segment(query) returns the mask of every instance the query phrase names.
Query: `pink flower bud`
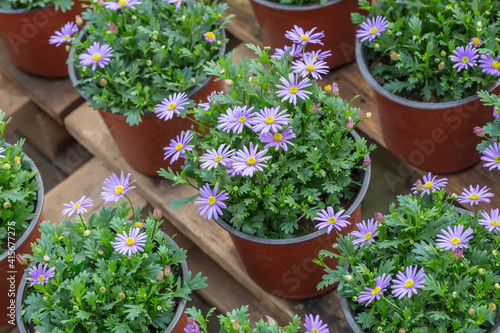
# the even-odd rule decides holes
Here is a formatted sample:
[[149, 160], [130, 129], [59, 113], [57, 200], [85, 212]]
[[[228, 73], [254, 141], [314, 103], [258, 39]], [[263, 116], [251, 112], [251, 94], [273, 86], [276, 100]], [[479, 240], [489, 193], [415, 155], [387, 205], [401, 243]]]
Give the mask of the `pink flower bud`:
[[483, 137], [485, 134], [484, 130], [480, 127], [479, 126], [475, 126], [473, 130], [473, 133], [480, 137]]
[[18, 253], [17, 252], [16, 257], [17, 261], [22, 265], [28, 265], [28, 261], [27, 260], [22, 254]]
[[347, 121], [346, 128], [348, 130], [352, 130], [354, 126], [354, 123], [351, 117], [349, 117]]
[[339, 95], [339, 88], [337, 83], [333, 82], [331, 86], [332, 86], [332, 87], [331, 91], [333, 95]]
[[365, 158], [363, 161], [362, 166], [366, 168], [369, 166], [370, 166], [371, 162], [372, 161], [368, 158]]
[[394, 61], [395, 61], [399, 60], [399, 56], [395, 51], [391, 50], [390, 53], [390, 58]]
[[385, 218], [383, 214], [379, 212], [376, 212], [375, 215], [375, 220], [380, 223], [383, 223], [385, 220]]
[[423, 188], [423, 185], [421, 180], [419, 179], [418, 179], [415, 184], [416, 190], [418, 192], [422, 192]]
[[163, 280], [164, 275], [163, 271], [160, 271], [157, 276], [157, 280], [159, 281]]
[[361, 121], [365, 119], [367, 115], [367, 111], [366, 110], [362, 110], [359, 115], [359, 120]]
[[441, 70], [443, 70], [445, 68], [445, 64], [442, 60], [438, 65], [438, 69]]
[[125, 297], [125, 293], [121, 292], [119, 292], [118, 295], [120, 299], [126, 298]]
[[102, 86], [106, 86], [107, 84], [107, 80], [105, 78], [101, 78], [100, 81], [100, 85]]
[[311, 107], [311, 111], [312, 113], [316, 113], [318, 111], [319, 107], [319, 105], [315, 103], [313, 103]]
[[113, 23], [109, 23], [108, 28], [109, 26], [109, 31], [114, 34], [118, 32], [117, 26]]
[[166, 265], [164, 271], [164, 275], [167, 277], [171, 275], [171, 267], [170, 265]]
[[160, 219], [162, 216], [161, 210], [159, 208], [155, 208], [153, 212], [153, 217], [156, 219]]
[[194, 318], [190, 316], [189, 316], [187, 320], [189, 326], [193, 326], [196, 325], [196, 322]]
[[97, 4], [101, 6], [104, 5], [104, 0], [97, 0]]
[[232, 319], [231, 323], [233, 327], [233, 329], [238, 330], [240, 329], [240, 326], [238, 322], [239, 321], [233, 320]]
[[82, 17], [80, 15], [76, 15], [75, 18], [75, 23], [79, 26], [81, 26], [83, 23]]
[[8, 208], [11, 206], [10, 202], [5, 202], [3, 205], [3, 207], [7, 209]]

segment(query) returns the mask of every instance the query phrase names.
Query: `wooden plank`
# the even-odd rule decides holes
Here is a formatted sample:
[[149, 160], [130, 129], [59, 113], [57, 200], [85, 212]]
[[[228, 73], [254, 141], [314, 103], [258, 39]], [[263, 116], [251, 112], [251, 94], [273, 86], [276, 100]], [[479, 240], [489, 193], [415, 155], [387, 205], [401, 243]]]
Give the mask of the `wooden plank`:
[[73, 86], [69, 78], [65, 79], [47, 79], [31, 75], [22, 71], [15, 66], [9, 57], [2, 42], [0, 42], [0, 73], [12, 82], [16, 84], [19, 89], [32, 99], [32, 101], [36, 104], [57, 122], [61, 124], [64, 117], [77, 106], [81, 104], [84, 100]]
[[231, 14], [235, 15], [226, 26], [227, 30], [241, 41], [245, 43], [250, 43], [263, 46], [262, 39], [260, 35], [260, 29], [257, 22], [250, 4], [249, 0], [225, 0], [229, 7], [228, 12]]

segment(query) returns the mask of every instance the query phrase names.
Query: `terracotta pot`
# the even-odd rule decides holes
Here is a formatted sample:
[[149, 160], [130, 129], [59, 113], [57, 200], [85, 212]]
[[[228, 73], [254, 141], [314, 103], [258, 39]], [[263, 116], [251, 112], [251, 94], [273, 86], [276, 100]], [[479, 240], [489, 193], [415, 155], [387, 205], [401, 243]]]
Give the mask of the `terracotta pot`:
[[[39, 172], [36, 173], [35, 178], [39, 185], [35, 210], [36, 217], [32, 219], [27, 229], [24, 233], [15, 243], [11, 249], [3, 253], [0, 257], [0, 281], [3, 281], [0, 285], [0, 326], [15, 325], [15, 308], [16, 294], [21, 281], [25, 267], [17, 262], [15, 256], [17, 253], [24, 254], [28, 253], [32, 255], [31, 243], [36, 241], [40, 236], [39, 225], [43, 220], [42, 210], [44, 201], [44, 189], [42, 180]], [[33, 163], [32, 170], [39, 171]]]
[[[19, 287], [20, 292], [17, 294], [15, 306], [16, 322], [20, 333], [35, 333], [34, 325], [32, 322], [28, 324], [21, 321], [21, 312], [28, 288], [26, 281], [27, 274], [25, 273], [22, 277], [20, 286]], [[171, 322], [163, 333], [185, 333], [184, 329], [187, 325], [187, 316], [184, 312], [187, 304], [187, 300], [181, 297], [178, 301], [178, 306]], [[183, 284], [186, 280], [188, 271], [189, 271], [186, 261], [181, 263], [182, 277]], [[177, 247], [177, 244], [170, 237], [165, 235], [169, 240], [172, 243]]]
[[56, 11], [54, 5], [49, 5], [43, 8], [28, 11], [22, 10], [6, 10], [0, 9], [0, 36], [10, 57], [14, 64], [22, 70], [32, 74], [48, 78], [61, 78], [69, 76], [66, 62], [68, 55], [64, 44], [57, 47], [54, 45], [49, 44], [49, 39], [56, 31], [61, 29], [67, 22], [75, 20], [75, 16], [83, 11], [79, 0], [75, 0], [75, 4], [67, 12]]
[[[398, 158], [418, 168], [436, 173], [452, 173], [467, 169], [479, 161], [480, 155], [475, 148], [482, 140], [472, 133], [475, 126], [482, 126], [492, 119], [492, 107], [484, 106], [476, 95], [456, 101], [440, 103], [427, 103], [408, 100], [392, 94], [379, 85], [369, 72], [367, 65], [367, 49], [358, 42], [356, 46], [357, 63], [360, 71], [364, 78], [372, 88], [379, 114], [383, 137], [389, 151]], [[500, 93], [500, 80], [487, 90], [494, 93]]]
[[[220, 218], [215, 221], [223, 228], [230, 233], [231, 238], [248, 275], [261, 287], [272, 294], [283, 298], [299, 300], [312, 298], [325, 294], [337, 286], [333, 285], [318, 291], [317, 286], [322, 280], [324, 273], [324, 269], [311, 261], [317, 257], [320, 250], [325, 249], [332, 250], [332, 244], [336, 242], [336, 232], [332, 230], [330, 234], [326, 234], [326, 229], [319, 230], [307, 235], [289, 239], [267, 239], [249, 235], [237, 230]], [[370, 167], [364, 174], [361, 189], [354, 202], [350, 207], [346, 209], [345, 214], [352, 216], [349, 220], [351, 224], [341, 230], [341, 234], [346, 234], [356, 229], [356, 223], [361, 223], [361, 203], [368, 188], [370, 177]], [[337, 259], [333, 258], [324, 260], [331, 267], [337, 267]]]
[[323, 31], [325, 35], [322, 39], [324, 46], [317, 44], [311, 44], [307, 45], [307, 51], [318, 50], [330, 50], [333, 54], [325, 60], [331, 69], [352, 62], [355, 58], [355, 37], [358, 27], [351, 22], [351, 13], [359, 11], [357, 0], [331, 0], [325, 5], [318, 4], [302, 5], [284, 5], [266, 0], [249, 0], [260, 27], [264, 44], [272, 49], [281, 48], [286, 45], [291, 46], [292, 42], [285, 37], [285, 32], [291, 30], [296, 25], [307, 31], [317, 26], [315, 32], [319, 32]]

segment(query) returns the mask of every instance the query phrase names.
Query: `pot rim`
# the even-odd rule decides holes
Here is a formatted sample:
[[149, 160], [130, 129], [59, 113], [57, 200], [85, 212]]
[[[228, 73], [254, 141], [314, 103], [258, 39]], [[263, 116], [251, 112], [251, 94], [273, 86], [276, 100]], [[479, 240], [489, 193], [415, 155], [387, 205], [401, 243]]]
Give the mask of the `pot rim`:
[[[39, 171], [34, 162], [33, 163], [31, 169], [32, 171], [36, 171], [35, 178], [39, 185], [39, 188], [37, 192], [37, 202], [34, 213], [37, 215], [30, 221], [28, 228], [24, 232], [20, 238], [15, 242], [14, 248], [12, 252], [8, 249], [0, 256], [0, 262], [6, 260], [9, 256], [9, 252], [13, 254], [17, 253], [18, 249], [23, 245], [31, 234], [35, 229], [41, 216], [42, 211], [44, 202], [44, 188], [42, 179]], [[23, 150], [24, 155], [29, 159], [33, 161], [27, 154]], [[5, 146], [11, 146], [10, 144], [6, 143]]]
[[304, 11], [320, 9], [340, 2], [345, 0], [329, 0], [324, 6], [320, 3], [307, 4], [307, 5], [282, 4], [266, 0], [250, 0], [257, 3], [263, 6], [268, 7], [274, 9], [286, 11]]
[[[356, 60], [359, 70], [365, 80], [371, 87], [374, 90], [379, 94], [386, 98], [404, 106], [420, 109], [429, 110], [439, 110], [453, 108], [475, 101], [479, 99], [477, 93], [462, 99], [448, 102], [430, 103], [409, 100], [396, 95], [388, 91], [379, 84], [373, 77], [368, 70], [367, 63], [365, 59], [367, 55], [368, 50], [357, 38], [355, 48]], [[489, 93], [500, 86], [500, 78], [486, 89]]]
[[[68, 71], [69, 77], [73, 86], [84, 99], [89, 102], [92, 99], [84, 95], [82, 89], [76, 85], [77, 78], [75, 69], [74, 62], [70, 61], [68, 64]], [[187, 92], [188, 99], [190, 99], [201, 91], [215, 76], [207, 76], [199, 85], [192, 88]], [[75, 47], [71, 47], [68, 56], [68, 60], [73, 59], [76, 51]], [[219, 58], [224, 56], [226, 49], [226, 44], [222, 44], [220, 47]], [[87, 29], [83, 29], [78, 35], [78, 39], [81, 40]], [[226, 33], [224, 27], [221, 31], [221, 35], [222, 39], [226, 39]], [[156, 114], [148, 110], [143, 110], [144, 114], [142, 116], [149, 114]], [[123, 114], [123, 108], [118, 112], [114, 112], [117, 114]], [[109, 112], [108, 110], [104, 110], [102, 111]]]
[[[270, 245], [285, 245], [301, 243], [314, 239], [326, 234], [328, 228], [324, 228], [302, 236], [285, 239], [270, 239], [253, 236], [242, 232], [236, 229], [219, 217], [214, 221], [231, 234], [238, 237], [251, 242], [256, 243]], [[353, 213], [360, 205], [367, 192], [371, 175], [371, 164], [365, 171], [362, 180], [362, 185], [354, 201], [348, 209], [343, 213], [348, 215]], [[354, 130], [350, 132], [354, 138], [360, 137]], [[369, 154], [367, 154], [365, 158], [369, 158]]]
[[[28, 287], [26, 279], [27, 275], [26, 268], [19, 285], [18, 290], [16, 297], [16, 303], [15, 307], [16, 315], [16, 323], [20, 333], [26, 333], [30, 330], [25, 328], [28, 323], [21, 321], [21, 309]], [[187, 302], [186, 298], [179, 298], [178, 306], [170, 324], [163, 333], [172, 333], [177, 324], [184, 313]], [[182, 271], [182, 280], [183, 284], [186, 282], [188, 270], [187, 261], [185, 260], [180, 264]], [[168, 236], [166, 233], [160, 230], [167, 239], [175, 245], [179, 250], [179, 247], [172, 237]]]
[[33, 8], [29, 10], [21, 8], [19, 9], [4, 9], [0, 8], [0, 14], [13, 15], [18, 15], [25, 14], [41, 10], [54, 6], [54, 4], [52, 3], [50, 3], [42, 7]]

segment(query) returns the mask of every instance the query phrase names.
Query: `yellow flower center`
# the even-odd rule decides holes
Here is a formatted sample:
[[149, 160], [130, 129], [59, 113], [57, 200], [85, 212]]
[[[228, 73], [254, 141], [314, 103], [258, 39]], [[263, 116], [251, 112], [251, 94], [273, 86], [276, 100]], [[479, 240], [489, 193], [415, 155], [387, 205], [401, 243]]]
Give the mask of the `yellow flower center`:
[[219, 156], [217, 156], [213, 159], [217, 162], [218, 162], [222, 160], [222, 156], [220, 154]]
[[135, 226], [135, 227], [140, 229], [141, 227], [142, 229], [143, 225], [141, 222], [137, 222]]
[[44, 275], [40, 275], [37, 279], [38, 281], [43, 282], [45, 280], [45, 276]]
[[74, 206], [73, 204], [73, 209], [77, 209], [81, 207], [81, 205], [79, 204], [75, 204]]
[[15, 156], [17, 157], [14, 157], [14, 163], [16, 164], [20, 164], [21, 162], [21, 158], [19, 156]]
[[123, 192], [124, 188], [122, 185], [119, 185], [115, 187], [115, 192], [118, 196], [119, 195]]
[[500, 163], [500, 155], [499, 155], [495, 158], [495, 162]]
[[248, 165], [252, 166], [256, 164], [256, 159], [253, 157], [249, 157], [246, 161]]
[[101, 60], [102, 56], [98, 53], [94, 53], [96, 54], [93, 54], [92, 58], [94, 61], [98, 61]]
[[328, 85], [324, 87], [326, 93], [327, 92], [331, 92], [332, 88], [332, 86], [330, 85]]
[[414, 281], [410, 279], [409, 279], [404, 283], [406, 284], [404, 284], [406, 288], [410, 288], [414, 286]]
[[297, 93], [299, 89], [297, 87], [293, 86], [289, 89], [289, 92], [293, 94]]
[[499, 68], [500, 70], [500, 62], [498, 61], [494, 61], [492, 64], [492, 66], [493, 68], [498, 70]]
[[470, 199], [474, 200], [478, 200], [479, 199], [479, 195], [475, 193], [474, 193], [470, 195]]
[[177, 103], [172, 103], [168, 106], [168, 110], [172, 111], [173, 110], [175, 109], [177, 105], [175, 104]]
[[273, 140], [277, 142], [281, 142], [283, 138], [282, 134], [278, 133], [276, 133], [275, 135], [274, 133]]
[[315, 328], [313, 328], [311, 332], [312, 333], [319, 333], [319, 331]]
[[68, 34], [63, 37], [64, 40], [68, 40], [70, 37], [70, 35]]
[[306, 35], [302, 35], [301, 34], [300, 39], [307, 42], [309, 39], [310, 38]]
[[210, 196], [208, 199], [208, 203], [211, 205], [214, 205], [216, 202], [216, 198], [214, 196]]
[[472, 43], [477, 46], [478, 45], [480, 44], [480, 39], [476, 37], [472, 39]]
[[372, 35], [378, 32], [378, 29], [376, 27], [372, 27], [374, 28], [371, 28], [369, 32], [371, 33], [369, 34], [373, 34]]
[[376, 295], [380, 293], [381, 289], [381, 287], [377, 286], [372, 290], [371, 294], [372, 292], [372, 295]]
[[131, 246], [135, 244], [135, 242], [134, 238], [130, 237], [126, 240], [126, 244], [129, 246]]
[[126, 5], [127, 5], [128, 1], [126, 0], [119, 0], [118, 2], [122, 7]]
[[273, 116], [269, 116], [265, 118], [265, 122], [268, 124], [273, 124], [274, 122], [275, 121]]
[[496, 220], [494, 220], [489, 223], [494, 226], [498, 226], [499, 224], [500, 223]]
[[367, 240], [372, 238], [372, 233], [370, 232], [368, 232], [365, 236], [364, 238]]
[[245, 122], [247, 118], [243, 116], [238, 119], [238, 120], [240, 123], [244, 123]]
[[179, 151], [184, 148], [184, 145], [182, 143], [178, 143], [175, 147], [176, 150]]
[[310, 64], [306, 66], [306, 70], [309, 71], [313, 71], [315, 69], [314, 65]]
[[460, 239], [456, 237], [452, 239], [451, 242], [453, 245], [457, 245], [460, 244]]
[[433, 182], [429, 181], [425, 183], [424, 186], [425, 189], [429, 189], [433, 187], [434, 183], [433, 185]]
[[469, 58], [467, 56], [463, 56], [465, 57], [462, 57], [461, 61], [463, 62], [461, 63], [468, 63], [469, 62]]
[[215, 37], [214, 33], [212, 32], [207, 32], [206, 35], [207, 38], [213, 40]]
[[332, 224], [336, 222], [337, 220], [337, 218], [336, 217], [332, 217], [328, 219], [327, 222]]

